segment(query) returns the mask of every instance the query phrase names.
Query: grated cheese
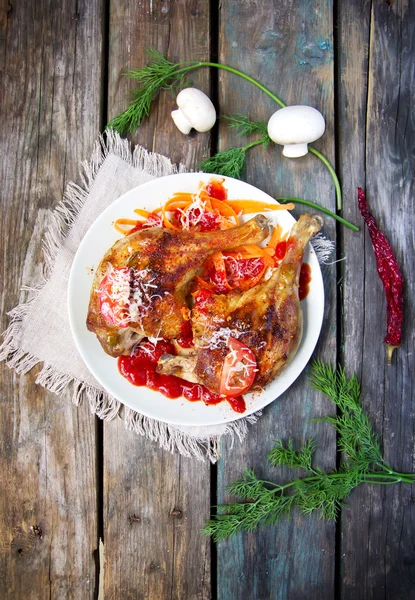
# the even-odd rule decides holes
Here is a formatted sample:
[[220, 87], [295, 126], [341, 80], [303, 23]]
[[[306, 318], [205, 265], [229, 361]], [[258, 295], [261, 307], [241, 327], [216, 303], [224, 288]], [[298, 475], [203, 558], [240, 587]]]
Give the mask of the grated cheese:
[[234, 329], [222, 327], [212, 333], [210, 337], [205, 337], [205, 336], [201, 338], [201, 347], [212, 349], [212, 350], [220, 348], [227, 344], [230, 337], [238, 339], [243, 333], [239, 331]]
[[183, 229], [189, 230], [191, 226], [194, 227], [198, 225], [202, 218], [205, 212], [206, 208], [206, 202], [201, 199], [199, 194], [193, 196], [194, 200], [185, 210], [181, 209], [177, 209], [180, 213], [180, 223]]
[[156, 278], [149, 269], [137, 270], [132, 268], [128, 269], [117, 269], [110, 265], [107, 273], [109, 286], [108, 295], [114, 305], [113, 309], [122, 327], [132, 322], [141, 323], [142, 319], [148, 314], [152, 304], [156, 298], [162, 298], [159, 294], [152, 293], [154, 289], [157, 289]]
[[246, 277], [255, 277], [257, 274], [257, 269], [263, 267], [263, 261], [261, 257], [245, 259], [243, 267], [240, 261], [236, 258], [228, 255], [224, 255], [224, 259], [228, 262], [231, 269], [232, 275], [238, 277], [242, 279]]

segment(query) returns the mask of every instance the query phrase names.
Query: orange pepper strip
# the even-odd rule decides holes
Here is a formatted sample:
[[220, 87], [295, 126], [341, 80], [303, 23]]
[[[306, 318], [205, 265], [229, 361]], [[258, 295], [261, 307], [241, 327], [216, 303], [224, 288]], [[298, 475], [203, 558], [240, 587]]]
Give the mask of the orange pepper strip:
[[264, 249], [264, 254], [263, 259], [265, 263], [268, 267], [274, 268], [275, 266], [275, 262], [273, 256], [270, 256]]
[[281, 210], [292, 210], [296, 207], [293, 203], [287, 204], [277, 204], [279, 203], [272, 204], [259, 201], [251, 200], [225, 200], [226, 204], [230, 205], [233, 209], [239, 213], [246, 214], [250, 214], [258, 212], [266, 211]]
[[192, 203], [193, 199], [193, 195], [189, 193], [176, 193], [161, 207], [162, 217], [163, 223], [166, 228], [174, 230], [180, 230], [181, 228], [174, 225], [168, 218], [167, 213], [174, 210], [179, 208], [184, 209]]
[[211, 195], [210, 197], [209, 195], [205, 189], [202, 189], [199, 193], [199, 197], [202, 199], [212, 199]]
[[236, 260], [241, 259], [246, 259], [261, 258], [266, 266], [274, 267], [274, 263], [271, 257], [266, 248], [262, 248], [258, 246], [254, 245], [244, 245], [234, 249], [230, 252], [226, 254], [234, 257]]
[[150, 214], [150, 212], [149, 211], [138, 208], [137, 208], [133, 210], [135, 211], [134, 212], [140, 216], [145, 217], [143, 218], [148, 218]]
[[197, 288], [202, 288], [206, 289], [210, 291], [214, 291], [214, 286], [211, 284], [202, 279], [201, 277], [197, 276], [196, 275], [195, 281], [197, 285]]
[[275, 267], [275, 264], [273, 258], [264, 250], [264, 252], [262, 258], [265, 264], [270, 267]]
[[212, 208], [213, 208], [219, 212], [219, 214], [227, 218], [232, 217], [237, 225], [239, 223], [239, 219], [232, 206], [231, 206], [225, 201], [215, 199], [211, 198], [210, 200]]
[[[140, 221], [128, 219], [120, 218], [114, 222], [114, 228], [120, 233], [125, 234], [127, 233], [136, 226]], [[128, 228], [125, 227], [127, 224]]]
[[230, 290], [232, 289], [228, 282], [226, 271], [224, 256], [221, 251], [220, 253], [214, 254], [211, 258], [212, 264], [214, 268], [220, 277], [221, 281], [220, 282], [226, 289]]
[[276, 249], [277, 244], [281, 241], [282, 235], [282, 226], [278, 224], [278, 225], [274, 227], [271, 237], [268, 243], [267, 242], [267, 247]]
[[182, 199], [178, 199], [174, 197], [172, 197], [165, 203], [163, 207], [165, 211], [170, 210], [174, 210], [178, 208], [184, 208], [190, 205], [192, 201], [193, 200]]
[[275, 248], [270, 247], [266, 247], [265, 249], [264, 247], [264, 252], [270, 256], [273, 257], [275, 254]]
[[166, 228], [174, 230], [179, 230], [180, 228], [174, 225], [171, 222], [168, 218], [166, 208], [165, 210], [165, 206], [163, 206], [162, 209], [162, 221]]
[[222, 203], [216, 199], [211, 197], [203, 190], [199, 193], [199, 197], [205, 204], [205, 208], [210, 212], [213, 208], [213, 201]]
[[194, 194], [189, 192], [177, 192], [176, 194], [175, 192], [167, 202], [174, 201], [172, 202], [179, 201], [184, 201], [188, 203], [192, 203], [193, 201]]
[[186, 201], [183, 200], [179, 201], [169, 202], [164, 205], [164, 209], [170, 211], [172, 211], [178, 209], [184, 209], [191, 205], [190, 204], [190, 203]]
[[232, 253], [239, 252], [247, 254], [247, 257], [258, 257], [263, 256], [264, 249], [257, 245], [253, 244], [246, 244], [232, 249]]

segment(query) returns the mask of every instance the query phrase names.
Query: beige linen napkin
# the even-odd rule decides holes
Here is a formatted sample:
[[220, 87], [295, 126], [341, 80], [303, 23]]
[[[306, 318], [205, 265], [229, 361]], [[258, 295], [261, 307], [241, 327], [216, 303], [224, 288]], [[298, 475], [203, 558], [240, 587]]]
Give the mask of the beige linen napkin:
[[158, 442], [161, 447], [188, 457], [195, 457], [201, 460], [208, 458], [213, 462], [217, 461], [219, 450], [219, 442], [222, 435], [237, 436], [241, 441], [247, 433], [247, 425], [256, 421], [260, 413], [223, 425], [204, 427], [181, 427], [150, 419], [122, 405], [102, 388], [83, 363], [73, 340], [67, 316], [67, 286], [73, 258], [84, 235], [100, 213], [125, 192], [152, 179], [184, 171], [182, 167], [177, 168], [165, 157], [137, 147], [132, 152], [129, 142], [113, 132], [109, 132], [105, 141], [101, 138], [96, 144], [90, 161], [82, 163], [82, 186], [70, 182], [61, 203], [54, 212], [54, 221], [45, 239], [45, 282], [40, 288], [29, 290], [29, 301], [18, 306], [10, 313], [11, 321], [0, 349], [0, 359], [20, 373], [25, 373], [40, 363], [42, 367], [35, 382], [63, 397], [70, 397], [77, 406], [84, 397], [89, 401], [91, 411], [103, 419], [110, 420], [118, 416], [124, 419], [126, 428]]
[[[102, 136], [96, 143], [90, 160], [82, 163], [81, 184], [69, 183], [62, 202], [54, 210], [53, 220], [45, 240], [45, 282], [38, 288], [23, 288], [29, 295], [28, 300], [11, 311], [11, 321], [0, 347], [0, 358], [19, 373], [26, 373], [36, 365], [42, 366], [35, 382], [60, 396], [70, 399], [77, 405], [85, 398], [89, 403], [92, 412], [102, 419], [110, 420], [118, 416], [124, 419], [126, 428], [157, 442], [164, 449], [201, 460], [210, 459], [213, 463], [218, 459], [220, 438], [225, 434], [242, 441], [248, 430], [248, 424], [256, 422], [261, 412], [224, 425], [201, 427], [178, 426], [151, 419], [123, 405], [103, 389], [83, 363], [71, 334], [67, 312], [67, 288], [72, 262], [78, 247], [86, 232], [102, 211], [128, 190], [159, 177], [185, 171], [182, 167], [177, 168], [164, 156], [148, 152], [140, 146], [132, 151], [129, 142], [114, 132], [108, 132], [105, 142]], [[312, 242], [320, 263], [327, 263], [335, 245], [318, 234]]]

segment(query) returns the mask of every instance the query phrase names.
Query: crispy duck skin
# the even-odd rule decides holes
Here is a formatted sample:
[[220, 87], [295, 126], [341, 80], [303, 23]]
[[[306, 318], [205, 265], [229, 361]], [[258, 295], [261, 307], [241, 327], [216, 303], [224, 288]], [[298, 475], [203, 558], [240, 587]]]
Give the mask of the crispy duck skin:
[[282, 262], [269, 279], [244, 292], [231, 291], [226, 295], [214, 295], [200, 305], [197, 302], [192, 312], [192, 325], [195, 348], [194, 357], [176, 357], [165, 355], [160, 359], [158, 371], [167, 374], [174, 374], [185, 379], [201, 383], [214, 393], [219, 393], [223, 364], [225, 357], [229, 351], [226, 342], [226, 335], [234, 337], [250, 348], [255, 354], [258, 369], [253, 388], [261, 388], [269, 383], [282, 372], [295, 355], [302, 337], [303, 319], [298, 293], [299, 279], [304, 250], [311, 237], [321, 229], [323, 221], [320, 217], [303, 214], [292, 228], [288, 242], [288, 250]]
[[[140, 230], [124, 237], [115, 243], [104, 256], [95, 273], [87, 317], [87, 328], [96, 334], [105, 352], [112, 356], [117, 356], [130, 353], [131, 348], [144, 337], [157, 337], [172, 340], [179, 337], [184, 322], [190, 318], [190, 310], [187, 305], [187, 298], [192, 281], [207, 258], [221, 250], [226, 250], [241, 244], [262, 242], [269, 234], [268, 220], [262, 215], [258, 215], [242, 225], [224, 230], [203, 233], [187, 231], [177, 231], [157, 227]], [[146, 298], [147, 306], [139, 308], [139, 318], [135, 321], [130, 320], [127, 327], [119, 327], [107, 321], [100, 310], [100, 284], [110, 269], [130, 269], [132, 281], [139, 275], [141, 284], [147, 284], [149, 292]]]

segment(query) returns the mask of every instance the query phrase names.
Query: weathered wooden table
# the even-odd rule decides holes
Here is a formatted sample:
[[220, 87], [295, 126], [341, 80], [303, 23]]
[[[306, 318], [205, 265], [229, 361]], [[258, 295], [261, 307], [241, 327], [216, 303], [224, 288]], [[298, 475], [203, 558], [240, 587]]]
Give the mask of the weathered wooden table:
[[[361, 225], [356, 199], [357, 185], [365, 186], [372, 209], [396, 251], [406, 279], [404, 342], [388, 368], [384, 357], [385, 301], [367, 231], [356, 234], [327, 219], [325, 235], [337, 241], [338, 262], [325, 270], [326, 302], [324, 325], [315, 356], [339, 362], [362, 379], [364, 405], [380, 436], [386, 457], [397, 470], [415, 472], [414, 419], [414, 159], [415, 123], [411, 103], [414, 97], [415, 4], [409, 0], [297, 0], [250, 1], [214, 0], [78, 0], [22, 2], [3, 0], [0, 4], [1, 114], [1, 235], [2, 329], [8, 324], [6, 313], [18, 303], [20, 286], [39, 281], [42, 260], [41, 243], [52, 212], [70, 179], [77, 181], [79, 162], [88, 156], [99, 131], [124, 107], [132, 84], [121, 75], [126, 67], [142, 66], [146, 61], [145, 48], [154, 47], [173, 60], [219, 60], [255, 76], [290, 104], [303, 103], [318, 107], [327, 119], [327, 134], [315, 145], [336, 164], [343, 184], [345, 217]], [[105, 598], [183, 599], [409, 599], [415, 595], [415, 495], [409, 486], [362, 486], [353, 493], [336, 524], [298, 515], [283, 523], [215, 545], [198, 534], [213, 505], [225, 498], [223, 488], [250, 466], [261, 476], [276, 477], [264, 461], [275, 439], [292, 437], [300, 441], [312, 433], [319, 440], [319, 463], [330, 468], [336, 464], [335, 437], [326, 425], [310, 423], [309, 418], [329, 414], [333, 405], [309, 388], [307, 370], [277, 402], [267, 408], [242, 445], [225, 442], [217, 467], [169, 454], [153, 443], [125, 430], [119, 419], [104, 424], [90, 414], [87, 405], [77, 408], [34, 385], [35, 372], [21, 377], [1, 365], [0, 542], [0, 597], [14, 599], [97, 598], [100, 577]], [[335, 195], [329, 174], [312, 155], [298, 161], [283, 160], [278, 147], [251, 151], [244, 179], [271, 194], [307, 197], [335, 210]], [[210, 153], [233, 146], [237, 140], [223, 122], [213, 133], [185, 137], [177, 131], [171, 121], [172, 97], [167, 93], [158, 100], [151, 115], [132, 140], [192, 167]], [[257, 89], [230, 74], [205, 69], [194, 74], [192, 81], [210, 94], [222, 114], [241, 113], [266, 121], [277, 106]], [[105, 562], [98, 552], [99, 538], [104, 540]], [[182, 512], [182, 519], [171, 515], [175, 508]], [[29, 528], [38, 524], [42, 536]]]

